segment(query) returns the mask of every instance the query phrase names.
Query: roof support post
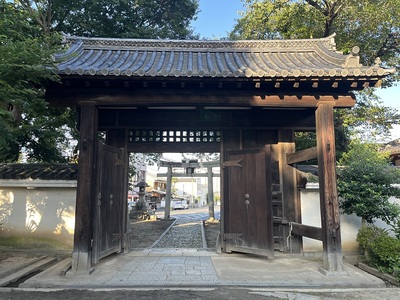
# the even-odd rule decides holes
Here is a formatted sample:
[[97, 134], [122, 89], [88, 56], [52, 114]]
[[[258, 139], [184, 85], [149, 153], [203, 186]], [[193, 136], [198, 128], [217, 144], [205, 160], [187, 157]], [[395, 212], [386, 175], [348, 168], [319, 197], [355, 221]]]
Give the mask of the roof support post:
[[323, 269], [320, 270], [324, 273], [329, 272], [339, 273], [343, 271], [343, 267], [341, 241], [340, 222], [337, 187], [336, 174], [336, 163], [333, 108], [335, 104], [332, 102], [320, 102], [317, 108], [316, 113], [317, 149], [319, 179], [320, 199], [321, 219], [323, 250]]
[[93, 204], [96, 200], [95, 189], [95, 164], [97, 148], [98, 114], [98, 109], [95, 102], [83, 102], [79, 104], [81, 108], [80, 119], [79, 158], [77, 187], [76, 208], [75, 228], [74, 235], [74, 244], [72, 258], [72, 273], [80, 272], [81, 273], [87, 273], [91, 272], [91, 260], [92, 250], [91, 245], [93, 234]]

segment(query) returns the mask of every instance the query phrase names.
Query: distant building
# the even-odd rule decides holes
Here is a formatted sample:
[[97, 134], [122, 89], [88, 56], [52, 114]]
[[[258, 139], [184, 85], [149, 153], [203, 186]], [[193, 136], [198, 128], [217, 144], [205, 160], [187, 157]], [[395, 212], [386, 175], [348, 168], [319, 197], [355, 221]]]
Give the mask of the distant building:
[[394, 166], [399, 167], [400, 167], [400, 139], [395, 139], [397, 140], [394, 140], [385, 145], [384, 150], [384, 151], [388, 151], [390, 154], [390, 158]]
[[154, 201], [158, 203], [161, 203], [161, 200], [165, 198], [166, 194], [166, 187], [167, 185], [166, 180], [160, 179], [156, 179], [153, 183], [151, 193], [151, 197], [152, 201]]

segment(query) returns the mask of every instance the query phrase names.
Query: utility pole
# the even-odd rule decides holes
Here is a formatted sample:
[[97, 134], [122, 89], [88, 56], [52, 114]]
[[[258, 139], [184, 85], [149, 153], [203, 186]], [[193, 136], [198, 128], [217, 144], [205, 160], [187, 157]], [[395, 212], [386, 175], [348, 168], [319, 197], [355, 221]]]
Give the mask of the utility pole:
[[214, 208], [214, 198], [213, 183], [213, 179], [212, 166], [208, 166], [207, 168], [208, 182], [208, 199], [209, 215], [209, 219], [210, 221], [214, 221], [215, 217]]

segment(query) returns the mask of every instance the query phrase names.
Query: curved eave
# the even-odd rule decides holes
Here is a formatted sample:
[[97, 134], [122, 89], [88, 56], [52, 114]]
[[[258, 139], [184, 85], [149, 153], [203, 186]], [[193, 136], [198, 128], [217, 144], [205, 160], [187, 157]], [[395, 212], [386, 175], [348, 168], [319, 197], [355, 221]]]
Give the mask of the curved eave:
[[373, 78], [378, 79], [393, 73], [394, 70], [384, 69], [378, 66], [364, 67], [357, 63], [357, 56], [349, 57], [336, 52], [334, 45], [333, 37], [321, 39], [298, 40], [262, 41], [175, 41], [79, 38], [74, 37], [69, 39], [71, 46], [65, 53], [57, 56], [59, 75], [74, 76], [90, 76], [97, 77], [112, 76], [132, 78], [142, 78], [146, 77], [155, 78], [215, 78], [221, 80], [225, 79], [252, 78], [271, 80], [295, 78], [294, 79], [326, 80], [330, 78], [341, 79]]

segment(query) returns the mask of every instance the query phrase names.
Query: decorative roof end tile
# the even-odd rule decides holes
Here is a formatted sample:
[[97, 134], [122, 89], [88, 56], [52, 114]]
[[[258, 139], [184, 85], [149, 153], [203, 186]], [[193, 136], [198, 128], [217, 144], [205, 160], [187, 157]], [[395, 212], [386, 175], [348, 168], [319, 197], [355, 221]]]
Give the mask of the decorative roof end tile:
[[362, 66], [359, 61], [360, 59], [358, 54], [360, 50], [361, 49], [357, 46], [354, 46], [352, 49], [351, 53], [347, 56], [345, 61], [343, 65], [341, 66], [344, 68], [358, 68], [362, 67]]

